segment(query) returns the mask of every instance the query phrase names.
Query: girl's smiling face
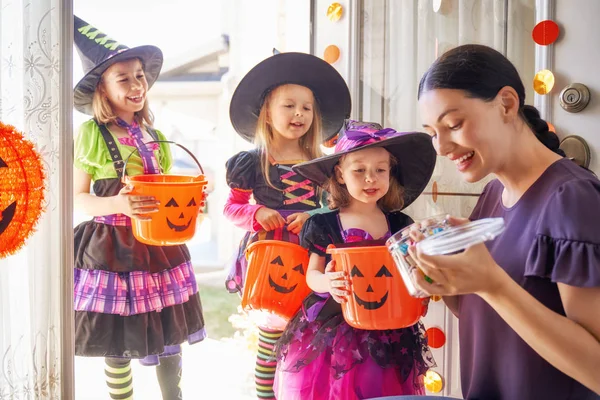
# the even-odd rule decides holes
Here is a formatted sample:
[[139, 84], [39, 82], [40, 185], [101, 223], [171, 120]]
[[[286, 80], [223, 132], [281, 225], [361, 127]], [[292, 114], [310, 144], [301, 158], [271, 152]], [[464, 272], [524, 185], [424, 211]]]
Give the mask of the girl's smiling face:
[[107, 69], [104, 73], [99, 88], [109, 101], [115, 115], [123, 118], [131, 116], [135, 113], [142, 110], [146, 101], [146, 97], [148, 89], [148, 84], [144, 73], [142, 64], [139, 59], [132, 59], [117, 63]]
[[367, 149], [349, 153], [343, 157], [335, 168], [336, 178], [339, 183], [346, 186], [346, 188], [351, 197], [356, 201], [369, 204], [375, 204], [388, 192], [390, 185], [390, 154], [383, 147], [375, 147]]
[[312, 125], [314, 116], [314, 97], [311, 90], [303, 86], [292, 84], [286, 84], [278, 87], [271, 93], [268, 110], [268, 120], [272, 130], [287, 139], [291, 140], [300, 138], [306, 134]]

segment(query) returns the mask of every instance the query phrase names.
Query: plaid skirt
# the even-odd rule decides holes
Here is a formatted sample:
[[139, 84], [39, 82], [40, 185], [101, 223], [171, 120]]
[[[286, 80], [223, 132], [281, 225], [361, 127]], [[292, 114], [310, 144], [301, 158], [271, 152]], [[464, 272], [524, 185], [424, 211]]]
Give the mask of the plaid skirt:
[[141, 359], [144, 364], [158, 364], [160, 356], [172, 355], [180, 351], [180, 345], [185, 342], [194, 343], [203, 340], [206, 336], [201, 302], [187, 246], [149, 246], [136, 240], [129, 225], [119, 223], [116, 219], [112, 222], [86, 221], [75, 228], [74, 310], [75, 314], [76, 356], [118, 357]]

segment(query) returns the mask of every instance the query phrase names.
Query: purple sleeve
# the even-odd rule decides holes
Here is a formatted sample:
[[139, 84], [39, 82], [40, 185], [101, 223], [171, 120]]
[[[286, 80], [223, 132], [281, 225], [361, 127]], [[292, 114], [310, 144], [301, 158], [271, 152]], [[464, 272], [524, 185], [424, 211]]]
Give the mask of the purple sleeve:
[[591, 179], [581, 179], [567, 182], [559, 187], [543, 206], [536, 232], [536, 239], [527, 259], [525, 275], [548, 278], [553, 281], [579, 287], [600, 287], [600, 181]]

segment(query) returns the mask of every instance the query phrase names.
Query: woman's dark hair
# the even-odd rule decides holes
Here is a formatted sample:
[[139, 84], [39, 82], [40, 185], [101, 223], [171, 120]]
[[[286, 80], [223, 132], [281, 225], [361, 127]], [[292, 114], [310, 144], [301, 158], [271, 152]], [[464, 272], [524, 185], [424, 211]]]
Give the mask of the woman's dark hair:
[[482, 45], [470, 44], [460, 46], [450, 50], [437, 59], [423, 76], [420, 82], [418, 92], [418, 99], [426, 91], [438, 89], [454, 89], [463, 90], [470, 97], [480, 99], [484, 101], [492, 101], [503, 87], [511, 87], [516, 91], [519, 98], [519, 111], [523, 119], [530, 127], [540, 141], [551, 150], [564, 157], [564, 153], [559, 147], [560, 143], [556, 134], [550, 131], [547, 123], [540, 116], [539, 112], [535, 107], [525, 104], [525, 88], [515, 67], [506, 57], [499, 52], [489, 47]]

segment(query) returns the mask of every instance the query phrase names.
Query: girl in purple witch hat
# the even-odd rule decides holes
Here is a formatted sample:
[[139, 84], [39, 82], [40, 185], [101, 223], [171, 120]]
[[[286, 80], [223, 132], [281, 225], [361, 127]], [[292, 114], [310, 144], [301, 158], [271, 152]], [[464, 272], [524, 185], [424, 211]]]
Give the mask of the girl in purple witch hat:
[[395, 395], [424, 394], [423, 375], [433, 363], [424, 335], [422, 323], [403, 329], [371, 331], [356, 329], [345, 323], [340, 304], [348, 294], [348, 282], [343, 272], [333, 272], [334, 263], [325, 252], [328, 245], [361, 241], [384, 240], [394, 233], [411, 224], [412, 220], [400, 211], [414, 201], [426, 186], [433, 172], [436, 158], [429, 139], [425, 133], [399, 133], [391, 129], [383, 129], [377, 124], [348, 121], [336, 145], [334, 154], [294, 166], [295, 171], [312, 180], [329, 192], [329, 207], [335, 211], [313, 216], [306, 221], [301, 233], [301, 244], [309, 250], [310, 258], [306, 279], [314, 293], [306, 298], [301, 311], [291, 320], [277, 345], [278, 362], [275, 385], [277, 398], [288, 400], [354, 400]]
[[[131, 218], [146, 219], [161, 206], [153, 197], [130, 195], [131, 189], [122, 185], [123, 159], [135, 150], [127, 165], [127, 175], [167, 173], [173, 164], [168, 144], [146, 143], [165, 139], [161, 132], [152, 128], [152, 115], [148, 109], [147, 92], [158, 76], [162, 63], [162, 52], [154, 46], [127, 47], [113, 40], [79, 18], [75, 16], [75, 44], [81, 56], [86, 74], [75, 88], [75, 108], [95, 117], [82, 125], [75, 142], [74, 157], [74, 206], [94, 218], [77, 226], [74, 235], [75, 265], [74, 282], [76, 356], [106, 357], [106, 379], [111, 399], [130, 399], [134, 395], [130, 364], [132, 358], [141, 359], [144, 364], [157, 366], [157, 375], [164, 399], [181, 399], [181, 343], [201, 341], [205, 336], [202, 308], [188, 249], [185, 245], [164, 247], [146, 245], [137, 241], [132, 234]], [[93, 195], [89, 190], [93, 182]]]

